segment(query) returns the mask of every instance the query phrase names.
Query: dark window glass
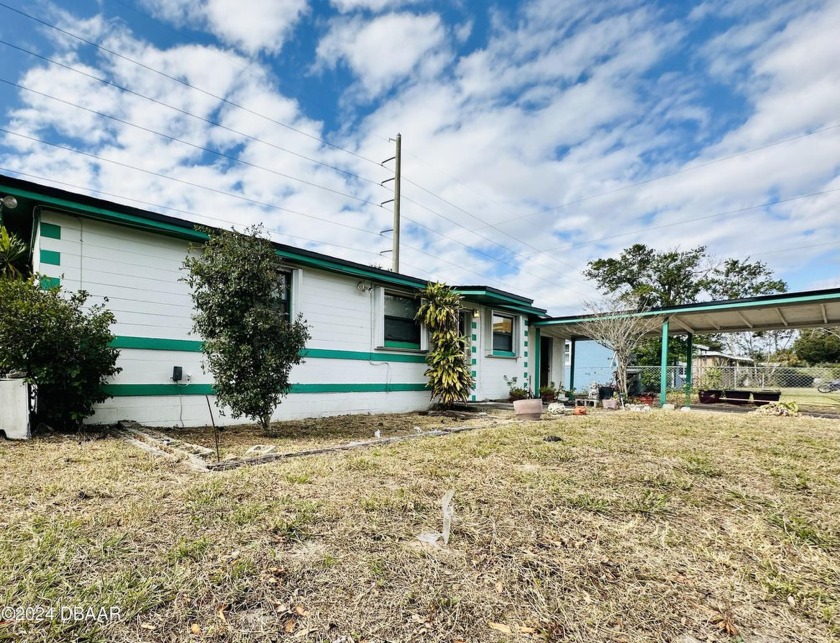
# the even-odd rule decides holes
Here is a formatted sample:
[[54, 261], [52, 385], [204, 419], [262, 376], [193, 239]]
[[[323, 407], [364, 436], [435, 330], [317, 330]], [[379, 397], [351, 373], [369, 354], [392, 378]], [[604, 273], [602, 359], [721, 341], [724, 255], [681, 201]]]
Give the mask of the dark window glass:
[[494, 314], [492, 318], [493, 330], [493, 350], [498, 351], [513, 352], [513, 318], [506, 316]]
[[420, 348], [420, 326], [414, 319], [420, 304], [415, 299], [386, 293], [384, 303], [384, 329], [386, 346], [390, 343], [410, 344]]
[[274, 298], [274, 306], [279, 310], [286, 321], [290, 321], [291, 309], [291, 288], [292, 274], [290, 273], [282, 272], [278, 274], [277, 283], [277, 291]]

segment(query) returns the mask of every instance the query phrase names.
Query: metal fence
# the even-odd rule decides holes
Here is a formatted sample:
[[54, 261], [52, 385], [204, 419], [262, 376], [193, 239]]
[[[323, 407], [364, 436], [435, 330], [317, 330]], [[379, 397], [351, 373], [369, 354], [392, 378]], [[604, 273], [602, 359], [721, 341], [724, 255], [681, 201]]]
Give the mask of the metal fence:
[[[840, 389], [827, 394], [821, 393], [817, 389], [832, 381], [840, 380], [840, 364], [809, 367], [793, 367], [769, 364], [760, 365], [718, 366], [695, 364], [692, 369], [692, 389], [695, 393], [699, 390], [749, 389], [753, 390], [768, 389], [781, 391], [783, 400], [800, 402], [806, 404], [840, 406]], [[628, 375], [628, 388], [631, 395], [637, 395], [648, 392], [660, 393], [660, 367], [656, 366], [630, 367]], [[592, 367], [578, 370], [575, 385], [576, 392], [586, 393], [594, 383], [602, 386], [611, 384], [614, 380], [613, 369], [609, 367]], [[685, 366], [668, 366], [666, 374], [666, 391], [672, 393], [684, 393], [687, 379]]]

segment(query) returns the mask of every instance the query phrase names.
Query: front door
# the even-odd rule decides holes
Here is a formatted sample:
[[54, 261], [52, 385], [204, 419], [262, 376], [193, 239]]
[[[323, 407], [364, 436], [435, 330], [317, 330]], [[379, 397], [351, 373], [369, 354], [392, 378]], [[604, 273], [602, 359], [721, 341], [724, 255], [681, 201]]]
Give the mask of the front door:
[[539, 386], [548, 386], [552, 380], [551, 364], [552, 358], [553, 340], [549, 337], [542, 337], [540, 341], [540, 361]]

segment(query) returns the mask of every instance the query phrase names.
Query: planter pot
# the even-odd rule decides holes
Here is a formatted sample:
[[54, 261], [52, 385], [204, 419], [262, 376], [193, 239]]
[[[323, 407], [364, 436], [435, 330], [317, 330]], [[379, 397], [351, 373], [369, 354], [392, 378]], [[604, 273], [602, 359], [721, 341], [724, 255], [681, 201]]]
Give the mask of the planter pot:
[[612, 398], [615, 390], [611, 387], [599, 387], [599, 400], [607, 400]]
[[752, 395], [754, 403], [758, 405], [765, 404], [771, 402], [776, 402], [780, 401], [781, 391], [754, 391]]
[[542, 401], [547, 404], [554, 402], [556, 398], [554, 394], [545, 394], [541, 396]]
[[643, 395], [638, 398], [640, 404], [647, 405], [653, 405], [655, 401], [655, 397], [653, 396], [649, 396]]
[[723, 390], [723, 397], [726, 398], [725, 401], [731, 404], [742, 405], [750, 404], [750, 391], [730, 390]]
[[618, 400], [614, 399], [603, 399], [602, 404], [604, 409], [609, 409], [616, 410], [618, 407]]
[[539, 419], [542, 414], [543, 408], [542, 400], [538, 398], [536, 399], [529, 399], [517, 400], [513, 402], [515, 414], [519, 419]]
[[699, 399], [700, 403], [706, 403], [706, 404], [719, 402], [722, 394], [722, 390], [707, 389], [709, 390], [698, 390]]

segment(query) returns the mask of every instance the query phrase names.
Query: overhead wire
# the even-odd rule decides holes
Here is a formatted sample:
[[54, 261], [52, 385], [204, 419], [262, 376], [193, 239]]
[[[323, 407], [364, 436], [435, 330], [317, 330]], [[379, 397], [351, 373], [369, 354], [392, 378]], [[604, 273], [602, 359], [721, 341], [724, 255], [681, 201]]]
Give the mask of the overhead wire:
[[44, 93], [0, 77], [0, 82], [67, 105], [123, 124], [191, 147], [195, 149], [227, 159], [237, 163], [258, 169], [307, 185], [366, 204], [381, 207], [381, 204], [364, 199], [357, 196], [284, 173], [272, 169], [217, 150], [205, 147], [165, 133], [157, 131], [135, 123], [79, 105], [70, 101]]
[[355, 178], [379, 186], [380, 182], [367, 178], [341, 168], [293, 151], [255, 136], [240, 131], [214, 120], [199, 115], [169, 104], [126, 87], [89, 73], [12, 43], [0, 38], [0, 43], [49, 63], [63, 68], [101, 83], [187, 116], [255, 142], [261, 143], [270, 147]]
[[312, 134], [288, 124], [255, 111], [242, 105], [192, 84], [185, 80], [171, 75], [147, 65], [130, 57], [121, 54], [53, 24], [0, 1], [0, 6], [16, 13], [109, 54], [132, 63], [138, 66], [210, 97], [262, 119], [316, 141], [331, 148], [348, 154], [378, 166], [378, 162], [362, 155], [332, 143]]

